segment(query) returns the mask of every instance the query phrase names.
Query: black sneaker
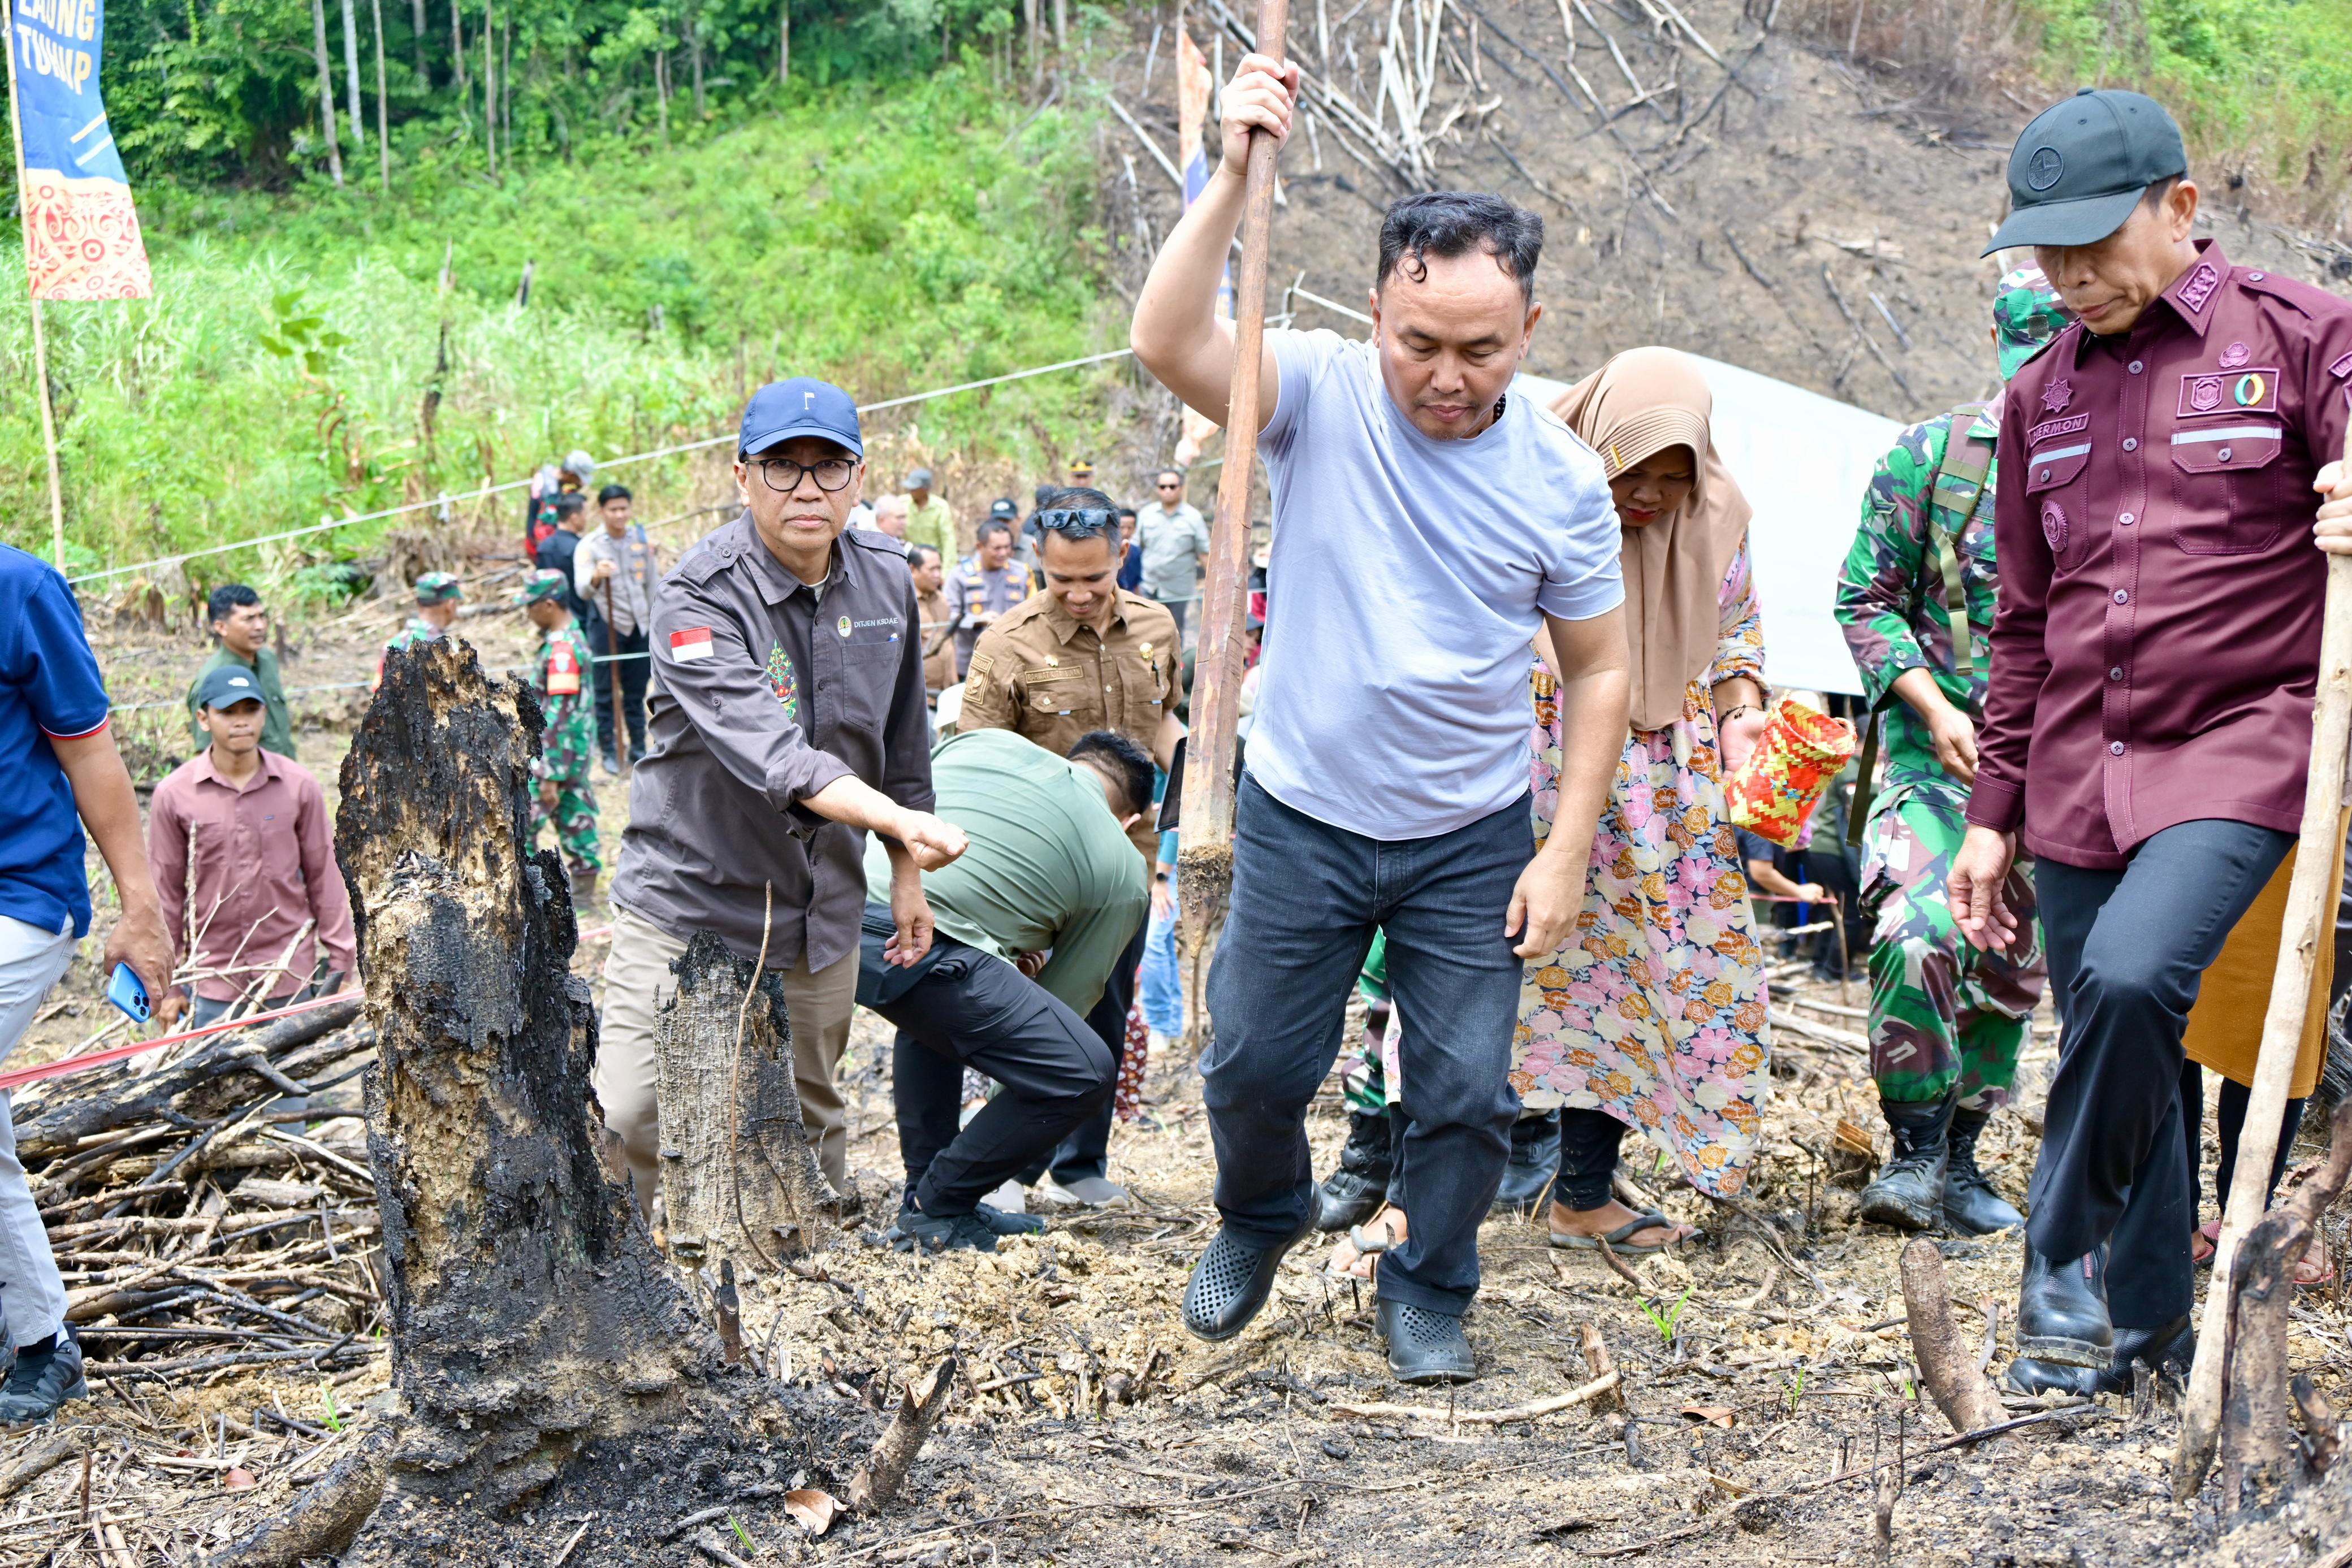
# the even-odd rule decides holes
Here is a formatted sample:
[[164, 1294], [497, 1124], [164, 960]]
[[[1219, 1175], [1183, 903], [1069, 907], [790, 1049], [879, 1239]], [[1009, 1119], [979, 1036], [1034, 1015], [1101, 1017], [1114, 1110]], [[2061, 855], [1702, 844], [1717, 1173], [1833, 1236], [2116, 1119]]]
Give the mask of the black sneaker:
[[974, 1215], [998, 1237], [1044, 1234], [1049, 1227], [1042, 1217], [1007, 1212], [984, 1202], [976, 1204]]
[[1213, 1343], [1229, 1339], [1247, 1326], [1270, 1296], [1275, 1275], [1286, 1253], [1308, 1233], [1307, 1228], [1279, 1247], [1261, 1248], [1235, 1238], [1228, 1229], [1221, 1229], [1194, 1266], [1183, 1295], [1181, 1313], [1183, 1328], [1197, 1337]]
[[1390, 1370], [1399, 1381], [1412, 1385], [1465, 1383], [1476, 1378], [1475, 1355], [1462, 1328], [1459, 1317], [1383, 1298], [1378, 1302], [1377, 1327], [1386, 1345]]
[[995, 1252], [999, 1233], [976, 1213], [940, 1217], [930, 1216], [915, 1209], [904, 1209], [887, 1236], [896, 1250], [908, 1251], [919, 1247], [925, 1252], [935, 1253], [961, 1249]]
[[88, 1398], [81, 1349], [68, 1330], [59, 1332], [53, 1354], [35, 1358], [20, 1351], [0, 1390], [0, 1426], [11, 1427], [47, 1422], [66, 1401]]

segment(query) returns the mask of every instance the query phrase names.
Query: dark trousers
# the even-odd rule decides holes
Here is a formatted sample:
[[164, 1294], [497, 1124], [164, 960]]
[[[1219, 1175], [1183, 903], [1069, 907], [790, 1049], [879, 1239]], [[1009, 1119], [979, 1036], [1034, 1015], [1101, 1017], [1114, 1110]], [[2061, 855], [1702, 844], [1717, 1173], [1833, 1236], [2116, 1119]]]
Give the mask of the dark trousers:
[[1392, 1191], [1412, 1217], [1409, 1239], [1384, 1256], [1378, 1278], [1382, 1297], [1456, 1316], [1465, 1311], [1477, 1287], [1476, 1228], [1496, 1194], [1518, 1105], [1507, 1078], [1522, 967], [1503, 926], [1511, 892], [1534, 852], [1529, 800], [1524, 798], [1485, 818], [1437, 837], [1384, 842], [1329, 825], [1279, 803], [1245, 774], [1237, 797], [1231, 912], [1207, 985], [1215, 1038], [1202, 1058], [1205, 1101], [1218, 1167], [1214, 1197], [1227, 1229], [1255, 1246], [1287, 1244], [1308, 1226], [1314, 1182], [1303, 1116], [1340, 1045], [1347, 998], [1378, 928], [1386, 932], [1387, 980], [1398, 1018], [1412, 1020], [1401, 1043], [1402, 1141]]
[[[1083, 1120], [1109, 1103], [1117, 1080], [1116, 1061], [1076, 1012], [1005, 961], [945, 936], [937, 936], [940, 955], [909, 989], [874, 1009], [898, 1028], [893, 1058], [893, 1092], [908, 1188], [927, 1216], [969, 1214], [980, 1199], [1047, 1150]], [[969, 1124], [959, 1131], [963, 1070], [968, 1065], [1003, 1086]]]
[[[1112, 1055], [1114, 1083], [1124, 1059], [1127, 1020], [1131, 1010], [1150, 920], [1148, 912], [1106, 982], [1102, 996], [1085, 1019], [1087, 1025]], [[1108, 1099], [1099, 1110], [1079, 1124], [1052, 1153], [1050, 1170], [1059, 1183], [1108, 1176], [1108, 1140], [1113, 1121], [1114, 1103]], [[1040, 1164], [1020, 1173], [1024, 1186], [1034, 1184], [1047, 1169]]]
[[1607, 1113], [1592, 1108], [1562, 1108], [1559, 1178], [1553, 1196], [1563, 1207], [1580, 1211], [1601, 1207], [1610, 1200], [1612, 1183], [1619, 1159], [1620, 1144], [1627, 1124]]
[[641, 757], [645, 750], [645, 699], [650, 671], [647, 638], [643, 627], [625, 634], [612, 633], [593, 600], [582, 626], [593, 656], [603, 662], [608, 653], [639, 655], [593, 664], [596, 723], [600, 750], [605, 756], [615, 756], [614, 691], [616, 678], [627, 720], [631, 758]]
[[[2251, 1094], [2250, 1087], [2224, 1078], [2218, 1092], [2217, 1122], [2217, 1168], [2214, 1195], [2217, 1205], [2226, 1205]], [[2201, 1207], [2202, 1069], [2194, 1062], [2184, 1063], [2180, 1084], [2187, 1148], [2191, 1221]], [[2307, 1102], [2296, 1097], [2285, 1103], [2269, 1183], [2273, 1191], [2285, 1172]]]
[[2116, 1328], [2159, 1328], [2189, 1312], [2193, 1298], [2189, 1238], [2196, 1218], [2180, 1091], [2185, 1024], [2204, 970], [2293, 845], [2292, 835], [2234, 821], [2201, 819], [2162, 831], [2140, 844], [2123, 871], [2087, 870], [2041, 858], [2036, 875], [2053, 992], [2063, 1023], [2060, 1062], [2049, 1093], [2044, 1134], [2029, 1192], [2029, 1241], [2048, 1259], [2071, 1261], [2108, 1242], [2107, 1286], [2111, 1317]]

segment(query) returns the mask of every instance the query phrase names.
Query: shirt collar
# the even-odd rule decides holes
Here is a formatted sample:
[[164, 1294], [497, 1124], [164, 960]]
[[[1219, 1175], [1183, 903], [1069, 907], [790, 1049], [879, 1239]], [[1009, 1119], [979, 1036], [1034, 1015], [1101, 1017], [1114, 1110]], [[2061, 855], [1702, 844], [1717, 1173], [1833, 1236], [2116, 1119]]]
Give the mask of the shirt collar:
[[[2170, 315], [2201, 341], [2215, 314], [2214, 302], [2231, 270], [2231, 264], [2214, 238], [2205, 238], [2193, 241], [2199, 258], [2158, 298], [2158, 303], [2167, 308]], [[2152, 315], [2153, 306], [2129, 331], [2115, 346], [2164, 325], [2161, 318]], [[2079, 333], [2074, 361], [2079, 365], [2096, 336], [2085, 330]]]
[[[196, 783], [213, 782], [235, 791], [237, 788], [220, 774], [214, 764], [210, 744], [194, 758], [193, 779]], [[260, 777], [266, 780], [274, 780], [282, 777], [281, 759], [265, 748], [257, 752], [260, 761]]]
[[[1059, 599], [1049, 596], [1044, 616], [1061, 644], [1066, 645], [1086, 624], [1072, 617], [1064, 608]], [[1123, 626], [1125, 618], [1124, 591], [1113, 590], [1114, 609], [1112, 622], [1113, 625]]]
[[797, 591], [807, 591], [818, 604], [827, 593], [854, 576], [850, 552], [845, 549], [838, 536], [834, 542], [827, 574], [817, 585], [803, 583], [778, 561], [761, 538], [747, 509], [726, 530], [733, 535], [726, 546], [748, 562], [763, 601], [772, 607], [782, 603]]

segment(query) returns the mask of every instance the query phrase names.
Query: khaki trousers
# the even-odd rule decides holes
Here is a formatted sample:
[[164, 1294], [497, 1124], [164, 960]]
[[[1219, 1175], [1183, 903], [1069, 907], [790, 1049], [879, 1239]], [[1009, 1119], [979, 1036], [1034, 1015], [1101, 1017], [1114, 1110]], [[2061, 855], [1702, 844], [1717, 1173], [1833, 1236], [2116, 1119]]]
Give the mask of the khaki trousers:
[[[659, 1133], [655, 1037], [656, 1013], [675, 996], [676, 981], [670, 967], [685, 951], [686, 944], [617, 906], [604, 971], [605, 988], [593, 1083], [609, 1129], [623, 1140], [640, 1208], [649, 1211], [658, 1183]], [[859, 955], [854, 946], [846, 956], [812, 973], [804, 958], [780, 971], [793, 1037], [795, 1081], [805, 1127], [826, 1178], [846, 1193], [846, 1110], [835, 1081], [835, 1069], [846, 1046], [855, 1001]]]

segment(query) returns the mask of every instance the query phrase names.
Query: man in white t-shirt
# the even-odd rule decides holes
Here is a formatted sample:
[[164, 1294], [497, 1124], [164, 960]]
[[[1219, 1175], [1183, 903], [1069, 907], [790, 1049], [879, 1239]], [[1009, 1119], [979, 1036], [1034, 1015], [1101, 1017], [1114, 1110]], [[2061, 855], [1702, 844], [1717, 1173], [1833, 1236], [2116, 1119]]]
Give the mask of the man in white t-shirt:
[[[1376, 928], [1386, 932], [1389, 980], [1399, 1015], [1411, 1019], [1400, 1074], [1406, 1126], [1400, 1173], [1412, 1227], [1379, 1267], [1379, 1322], [1393, 1374], [1408, 1383], [1466, 1381], [1475, 1371], [1459, 1321], [1477, 1288], [1476, 1229], [1503, 1174], [1517, 1100], [1507, 1080], [1524, 957], [1555, 950], [1583, 903], [1588, 849], [1625, 733], [1629, 683], [1617, 523], [1599, 459], [1555, 418], [1508, 389], [1541, 310], [1532, 292], [1542, 221], [1495, 196], [1443, 192], [1400, 200], [1382, 224], [1369, 342], [1322, 332], [1268, 332], [1262, 362], [1263, 441], [1276, 514], [1262, 682], [1237, 806], [1231, 912], [1208, 986], [1215, 1039], [1202, 1059], [1223, 1228], [1196, 1266], [1182, 1305], [1186, 1329], [1211, 1341], [1238, 1333], [1265, 1301], [1281, 1256], [1310, 1229], [1313, 1184], [1303, 1114], [1338, 1049], [1347, 996]], [[1234, 330], [1213, 308], [1223, 264], [1242, 210], [1248, 133], [1288, 134], [1297, 70], [1252, 53], [1223, 96], [1223, 162], [1156, 258], [1130, 330], [1137, 359], [1191, 407], [1222, 424], [1227, 419]], [[1554, 831], [1536, 852], [1529, 794], [1529, 643], [1547, 625], [1561, 659], [1564, 759]]]

